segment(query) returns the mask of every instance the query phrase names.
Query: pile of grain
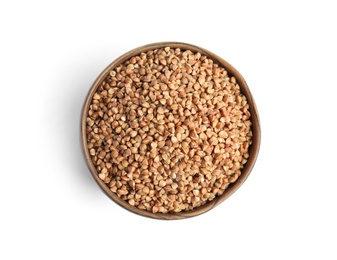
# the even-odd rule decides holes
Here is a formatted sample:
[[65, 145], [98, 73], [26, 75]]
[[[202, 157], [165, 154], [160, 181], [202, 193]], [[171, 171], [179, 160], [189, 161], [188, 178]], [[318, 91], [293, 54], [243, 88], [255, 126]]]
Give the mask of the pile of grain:
[[222, 194], [230, 183], [235, 182], [240, 175], [241, 171], [249, 156], [248, 149], [252, 141], [252, 134], [249, 108], [246, 98], [241, 92], [235, 78], [229, 76], [225, 68], [220, 67], [210, 59], [197, 53], [167, 47], [143, 53], [130, 59], [110, 72], [94, 94], [87, 117], [87, 135], [88, 149], [99, 176], [113, 192], [133, 206], [156, 213], [180, 212], [198, 207]]

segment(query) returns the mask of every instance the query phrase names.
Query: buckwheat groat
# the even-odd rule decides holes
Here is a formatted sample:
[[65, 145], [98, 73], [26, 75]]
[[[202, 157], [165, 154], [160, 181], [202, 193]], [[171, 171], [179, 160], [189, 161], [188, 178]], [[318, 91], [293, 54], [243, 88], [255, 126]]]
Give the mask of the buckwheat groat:
[[252, 134], [249, 107], [245, 96], [241, 92], [235, 78], [228, 75], [226, 70], [199, 53], [166, 47], [147, 52], [134, 57], [112, 70], [99, 87], [93, 97], [87, 119], [87, 138], [89, 151], [99, 176], [113, 192], [133, 206], [156, 213], [160, 212], [164, 213], [190, 210], [200, 206], [222, 194], [230, 183], [235, 182], [240, 175], [241, 171], [249, 156], [248, 149], [252, 141]]

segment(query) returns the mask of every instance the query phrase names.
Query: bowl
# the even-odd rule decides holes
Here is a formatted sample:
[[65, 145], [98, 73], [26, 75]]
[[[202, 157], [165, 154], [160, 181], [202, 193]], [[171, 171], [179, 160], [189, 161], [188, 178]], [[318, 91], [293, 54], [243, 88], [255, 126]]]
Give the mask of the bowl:
[[[194, 45], [177, 42], [161, 42], [142, 46], [132, 50], [119, 57], [106, 68], [102, 72], [94, 82], [87, 96], [83, 107], [81, 119], [81, 137], [83, 151], [86, 163], [94, 179], [107, 196], [119, 205], [128, 210], [139, 215], [157, 219], [164, 219], [168, 220], [177, 219], [182, 219], [196, 216], [206, 212], [212, 209], [230, 197], [246, 180], [253, 168], [258, 155], [261, 137], [261, 133], [258, 112], [252, 95], [245, 80], [237, 70], [225, 60], [205, 49]], [[249, 105], [249, 111], [251, 115], [251, 127], [253, 135], [252, 139], [252, 143], [249, 148], [249, 157], [241, 172], [241, 174], [235, 182], [230, 184], [223, 194], [217, 197], [203, 205], [188, 211], [184, 211], [173, 213], [155, 213], [145, 210], [140, 209], [123, 200], [110, 190], [106, 183], [98, 177], [98, 173], [94, 165], [89, 152], [87, 140], [87, 118], [90, 105], [94, 94], [97, 89], [112, 69], [128, 60], [132, 57], [148, 51], [164, 47], [179, 48], [182, 50], [189, 50], [193, 52], [198, 52], [202, 55], [204, 55], [211, 59], [220, 66], [225, 68], [230, 76], [234, 76], [240, 87], [240, 91], [246, 98]]]

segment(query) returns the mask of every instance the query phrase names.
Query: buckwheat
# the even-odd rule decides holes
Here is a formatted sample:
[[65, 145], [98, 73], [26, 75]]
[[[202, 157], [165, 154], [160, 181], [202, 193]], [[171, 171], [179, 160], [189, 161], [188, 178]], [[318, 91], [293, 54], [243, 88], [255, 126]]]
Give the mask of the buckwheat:
[[94, 93], [86, 120], [87, 124], [87, 139], [89, 153], [96, 168], [98, 176], [115, 194], [132, 206], [155, 213], [171, 213], [191, 210], [204, 204], [223, 194], [230, 184], [235, 182], [240, 176], [243, 168], [249, 157], [249, 148], [252, 142], [252, 134], [249, 107], [246, 97], [241, 93], [237, 79], [227, 73], [226, 69], [219, 66], [209, 58], [198, 53], [167, 47], [146, 52], [133, 57], [113, 69]]

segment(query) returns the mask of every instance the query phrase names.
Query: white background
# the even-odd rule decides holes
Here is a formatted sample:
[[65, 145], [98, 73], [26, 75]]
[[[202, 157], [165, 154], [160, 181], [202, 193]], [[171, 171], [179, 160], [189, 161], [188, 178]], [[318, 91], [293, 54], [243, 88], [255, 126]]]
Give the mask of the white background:
[[[337, 19], [335, 1], [173, 1], [29, 1], [1, 1], [0, 6], [0, 94], [0, 151], [1, 155], [0, 196], [0, 259], [280, 259], [337, 259], [337, 216], [336, 119]], [[161, 41], [181, 41], [201, 46], [219, 55], [236, 67], [246, 79], [259, 109], [262, 129], [262, 143], [258, 160], [248, 180], [232, 197], [208, 213], [191, 219], [176, 221], [162, 221], [145, 218], [131, 213], [116, 205], [101, 191], [90, 175], [81, 152], [79, 133], [80, 113], [86, 95], [94, 80], [105, 67], [122, 54], [141, 45]]]

